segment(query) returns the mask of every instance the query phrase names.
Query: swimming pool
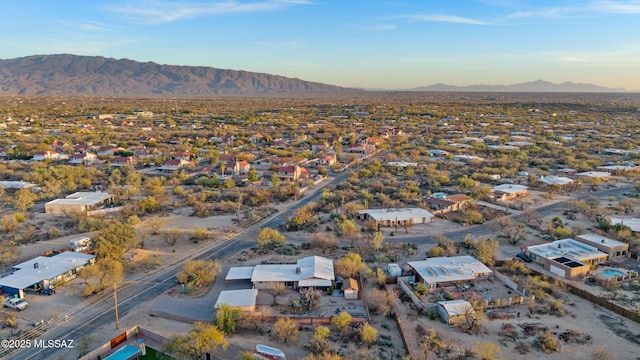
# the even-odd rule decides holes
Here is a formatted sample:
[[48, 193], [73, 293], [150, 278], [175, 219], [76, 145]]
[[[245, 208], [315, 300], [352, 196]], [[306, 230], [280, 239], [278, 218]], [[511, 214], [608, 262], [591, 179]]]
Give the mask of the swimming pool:
[[602, 278], [610, 278], [623, 276], [626, 274], [625, 273], [619, 270], [613, 269], [606, 269], [597, 275]]

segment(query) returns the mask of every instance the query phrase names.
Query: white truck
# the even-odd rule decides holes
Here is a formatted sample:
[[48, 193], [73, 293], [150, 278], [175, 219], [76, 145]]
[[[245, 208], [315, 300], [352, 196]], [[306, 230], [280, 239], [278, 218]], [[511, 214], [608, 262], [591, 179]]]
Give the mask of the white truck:
[[27, 308], [29, 305], [25, 300], [18, 298], [7, 298], [3, 306], [11, 308], [16, 309], [16, 311], [20, 311]]
[[74, 252], [88, 252], [90, 249], [91, 243], [91, 239], [88, 237], [81, 237], [83, 238], [79, 238], [71, 240], [70, 239], [70, 244]]

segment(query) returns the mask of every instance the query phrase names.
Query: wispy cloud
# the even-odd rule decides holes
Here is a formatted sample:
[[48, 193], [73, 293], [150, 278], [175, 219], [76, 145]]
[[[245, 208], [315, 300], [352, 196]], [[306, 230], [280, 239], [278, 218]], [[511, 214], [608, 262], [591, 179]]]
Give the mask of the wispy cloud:
[[375, 25], [357, 26], [357, 29], [361, 30], [370, 31], [389, 31], [394, 30], [398, 27], [397, 26], [392, 24], [377, 24]]
[[625, 51], [601, 52], [596, 51], [592, 52], [567, 53], [559, 52], [551, 52], [547, 54], [547, 57], [561, 63], [570, 63], [579, 66], [600, 66], [623, 67], [633, 67], [637, 68], [638, 64], [636, 60], [638, 57], [640, 49], [631, 47]]
[[553, 7], [551, 8], [534, 10], [532, 11], [526, 11], [518, 12], [507, 15], [508, 19], [536, 18], [541, 19], [555, 18], [559, 18], [565, 15], [575, 12], [575, 10], [570, 8], [562, 7]]
[[510, 19], [533, 18], [541, 19], [560, 18], [577, 15], [594, 14], [640, 14], [640, 0], [622, 1], [599, 0], [595, 0], [579, 7], [573, 6], [557, 6], [549, 8], [541, 8], [528, 11], [515, 12], [507, 15], [506, 18]]
[[110, 11], [124, 15], [146, 23], [158, 23], [175, 21], [195, 17], [220, 14], [262, 12], [275, 11], [298, 5], [308, 5], [313, 3], [307, 0], [270, 0], [247, 2], [245, 3], [231, 0], [229, 1], [218, 1], [210, 3], [185, 2], [173, 1], [145, 1], [141, 3], [132, 3], [122, 6], [108, 8]]
[[391, 17], [397, 19], [402, 19], [410, 21], [421, 22], [434, 22], [453, 23], [475, 25], [489, 25], [492, 23], [484, 21], [475, 19], [449, 15], [439, 14], [413, 14], [409, 15], [402, 15]]
[[107, 32], [115, 31], [114, 28], [104, 23], [96, 21], [80, 22], [76, 22], [61, 20], [57, 22], [64, 27], [72, 28], [78, 30], [90, 31]]
[[590, 7], [597, 11], [605, 12], [609, 13], [628, 14], [640, 14], [640, 1], [636, 0], [626, 1], [618, 1], [600, 0], [596, 0]]

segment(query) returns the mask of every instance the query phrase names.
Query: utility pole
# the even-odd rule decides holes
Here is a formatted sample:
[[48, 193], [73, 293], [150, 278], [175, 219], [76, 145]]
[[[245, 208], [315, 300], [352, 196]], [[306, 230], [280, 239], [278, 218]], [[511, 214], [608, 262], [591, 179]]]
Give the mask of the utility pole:
[[116, 326], [116, 330], [120, 329], [119, 328], [118, 310], [117, 291], [117, 285], [118, 284], [114, 283], [114, 296], [115, 310]]

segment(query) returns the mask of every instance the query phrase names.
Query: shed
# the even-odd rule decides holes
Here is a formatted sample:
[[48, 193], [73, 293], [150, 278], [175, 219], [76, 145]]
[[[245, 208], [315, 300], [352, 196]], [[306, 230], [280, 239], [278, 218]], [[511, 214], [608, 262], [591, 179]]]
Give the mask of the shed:
[[256, 300], [258, 293], [258, 289], [244, 289], [240, 290], [233, 290], [221, 291], [219, 296], [214, 306], [214, 310], [218, 308], [223, 304], [227, 304], [233, 308], [239, 309], [241, 312], [251, 314], [254, 312], [256, 304]]
[[344, 285], [344, 295], [345, 299], [351, 300], [355, 300], [358, 299], [359, 287], [357, 280], [352, 278], [348, 278]]
[[402, 274], [402, 270], [398, 264], [396, 263], [389, 263], [387, 267], [387, 272], [388, 272], [390, 276], [394, 277], [401, 276]]
[[442, 301], [437, 303], [438, 308], [438, 312], [443, 321], [450, 325], [460, 320], [464, 319], [465, 315], [471, 313], [475, 312], [473, 308], [470, 303], [464, 300], [451, 300], [449, 301]]

